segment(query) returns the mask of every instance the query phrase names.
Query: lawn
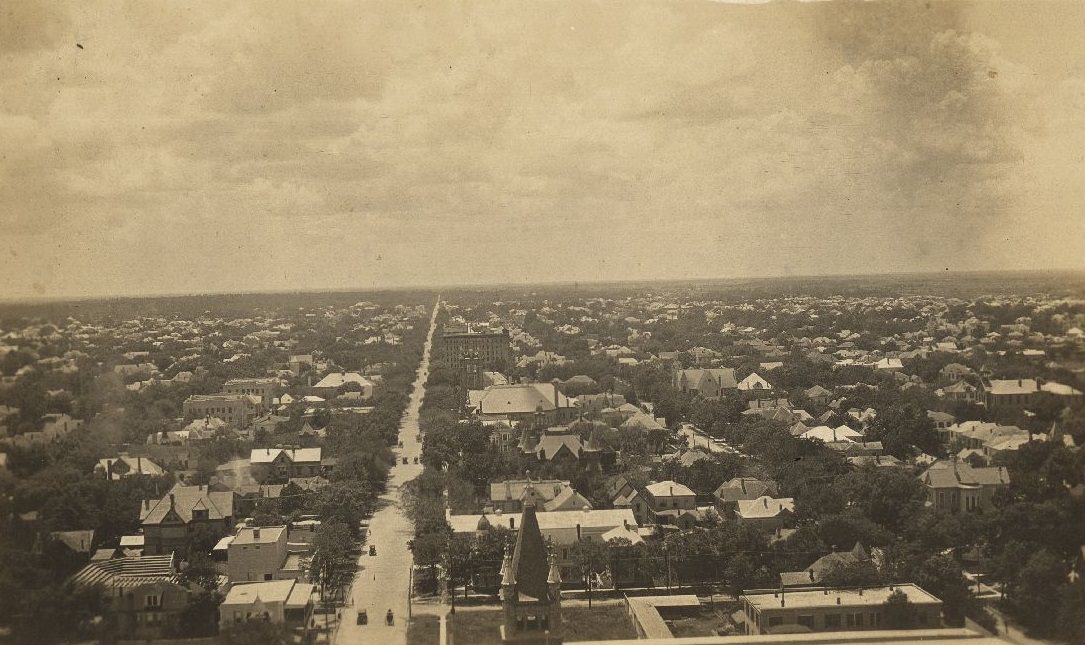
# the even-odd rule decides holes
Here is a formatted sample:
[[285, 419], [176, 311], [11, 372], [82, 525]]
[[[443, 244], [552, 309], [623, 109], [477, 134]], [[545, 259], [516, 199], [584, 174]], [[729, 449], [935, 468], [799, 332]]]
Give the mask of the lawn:
[[[590, 610], [585, 607], [562, 608], [564, 634], [565, 642], [615, 639], [636, 639], [636, 633], [623, 603], [613, 605], [597, 606]], [[499, 609], [460, 611], [454, 617], [450, 617], [453, 641], [451, 645], [500, 645], [500, 635], [499, 628], [502, 618], [502, 613]]]
[[407, 640], [407, 645], [439, 645], [439, 619], [437, 616], [425, 614], [418, 614], [412, 617], [408, 627]]

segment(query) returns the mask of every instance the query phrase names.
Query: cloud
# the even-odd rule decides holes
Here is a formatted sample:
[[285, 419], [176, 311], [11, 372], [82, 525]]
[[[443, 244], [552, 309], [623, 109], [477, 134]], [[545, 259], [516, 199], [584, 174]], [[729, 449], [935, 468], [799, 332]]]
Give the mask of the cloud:
[[48, 10], [13, 4], [2, 25], [22, 40], [0, 51], [0, 224], [0, 254], [19, 253], [0, 279], [5, 294], [31, 293], [35, 281], [48, 293], [328, 287], [463, 280], [633, 278], [934, 268], [995, 268], [1020, 261], [1012, 238], [1049, 251], [1050, 264], [1080, 264], [1085, 249], [1065, 235], [1079, 209], [1085, 62], [1047, 66], [1047, 42], [1073, 42], [1071, 9], [1048, 8], [1036, 15], [1048, 39], [1014, 37], [1019, 8], [985, 4], [981, 15], [964, 3], [774, 3], [752, 6], [717, 3], [460, 3], [455, 5], [331, 2], [312, 8], [234, 0], [210, 5], [50, 3]]

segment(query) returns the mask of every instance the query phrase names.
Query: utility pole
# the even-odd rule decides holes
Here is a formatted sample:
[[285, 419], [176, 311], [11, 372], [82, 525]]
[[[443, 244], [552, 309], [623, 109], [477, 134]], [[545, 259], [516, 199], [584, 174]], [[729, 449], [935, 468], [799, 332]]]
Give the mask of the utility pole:
[[592, 592], [594, 569], [594, 555], [589, 549], [589, 563], [587, 585], [588, 605], [590, 610], [592, 607]]

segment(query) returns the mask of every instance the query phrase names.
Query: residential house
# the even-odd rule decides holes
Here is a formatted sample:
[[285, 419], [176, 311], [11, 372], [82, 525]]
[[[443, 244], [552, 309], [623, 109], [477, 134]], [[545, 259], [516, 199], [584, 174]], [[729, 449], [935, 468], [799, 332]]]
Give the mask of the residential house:
[[827, 406], [832, 397], [832, 392], [820, 385], [815, 385], [803, 391], [807, 398], [817, 406]]
[[940, 460], [933, 462], [919, 478], [927, 489], [928, 504], [938, 509], [954, 512], [969, 511], [992, 508], [993, 496], [996, 491], [1008, 485], [1010, 481], [1009, 472], [1003, 467], [975, 467], [954, 458], [949, 460]]
[[323, 471], [322, 458], [322, 451], [321, 447], [309, 448], [294, 448], [253, 448], [250, 453], [250, 461], [253, 477], [257, 482], [264, 483], [275, 481], [283, 483], [292, 478], [302, 478], [320, 475]]
[[315, 626], [313, 619], [314, 597], [314, 585], [290, 579], [237, 584], [232, 587], [219, 607], [220, 628], [225, 629], [237, 624], [252, 620], [266, 621], [276, 624], [284, 624], [287, 628], [303, 634], [303, 643], [310, 629]]
[[178, 579], [173, 553], [166, 555], [118, 558], [92, 561], [69, 579], [74, 587], [85, 589], [94, 589], [101, 593], [107, 611], [114, 619], [119, 633], [130, 638], [151, 639], [164, 637], [167, 625], [173, 624], [188, 605], [189, 591]]
[[772, 390], [773, 388], [769, 382], [755, 372], [742, 379], [735, 387], [741, 391], [749, 391]]
[[951, 401], [970, 404], [977, 403], [981, 397], [981, 391], [974, 385], [968, 381], [963, 379], [957, 381], [941, 390], [945, 398]]
[[821, 557], [801, 572], [780, 572], [780, 584], [782, 588], [813, 586], [819, 585], [829, 572], [838, 567], [850, 567], [858, 565], [864, 565], [873, 566], [870, 554], [862, 544], [857, 542], [851, 551], [834, 552]]
[[368, 399], [373, 396], [375, 385], [371, 380], [356, 372], [349, 372], [341, 371], [329, 373], [311, 388], [312, 394], [325, 399], [331, 399], [337, 396], [341, 387], [348, 384], [353, 384], [361, 389], [361, 398]]
[[571, 489], [570, 481], [565, 480], [507, 480], [490, 483], [490, 499], [489, 506], [492, 511], [500, 511], [504, 513], [519, 513], [522, 509], [526, 500], [532, 501], [536, 506], [543, 505], [557, 497], [566, 489]]
[[778, 487], [775, 481], [769, 480], [762, 480], [752, 477], [736, 477], [720, 485], [713, 494], [717, 507], [725, 518], [734, 515], [740, 501], [747, 501], [757, 499], [763, 496], [775, 497], [778, 493]]
[[678, 370], [673, 374], [672, 385], [681, 392], [691, 394], [705, 398], [719, 398], [727, 390], [737, 389], [737, 383], [733, 368], [695, 368]]
[[674, 524], [683, 511], [693, 511], [697, 510], [696, 495], [689, 487], [671, 480], [667, 480], [650, 484], [645, 487], [644, 491], [649, 513], [651, 520], [659, 524]]
[[212, 491], [206, 486], [185, 486], [177, 483], [163, 498], [156, 501], [146, 500], [141, 508], [140, 519], [145, 538], [144, 551], [147, 555], [166, 554], [186, 548], [197, 526], [205, 526], [214, 532], [225, 533], [233, 526], [233, 492]]
[[300, 554], [290, 554], [288, 547], [288, 530], [286, 526], [273, 527], [247, 527], [239, 529], [236, 535], [231, 538], [228, 547], [227, 571], [230, 582], [235, 583], [284, 579], [297, 579], [300, 572]]
[[164, 470], [149, 458], [128, 456], [128, 453], [122, 452], [117, 457], [100, 459], [95, 469], [95, 473], [100, 475], [110, 481], [117, 481], [137, 476], [159, 477], [164, 475]]
[[764, 495], [752, 500], [738, 500], [735, 515], [737, 520], [764, 531], [769, 532], [781, 528], [789, 522], [794, 513], [794, 498], [776, 498], [768, 495]]
[[975, 373], [970, 367], [954, 362], [946, 365], [939, 371], [942, 377], [954, 383], [959, 382]]

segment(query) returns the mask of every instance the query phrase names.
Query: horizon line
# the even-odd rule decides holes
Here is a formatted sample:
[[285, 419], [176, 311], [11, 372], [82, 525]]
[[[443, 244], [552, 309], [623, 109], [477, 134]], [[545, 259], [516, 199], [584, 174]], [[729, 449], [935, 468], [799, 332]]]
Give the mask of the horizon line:
[[976, 269], [952, 271], [948, 268], [940, 271], [931, 270], [857, 273], [790, 274], [724, 277], [654, 278], [606, 280], [562, 280], [519, 282], [482, 281], [458, 284], [426, 284], [418, 283], [399, 286], [354, 286], [338, 288], [268, 289], [116, 294], [99, 294], [9, 298], [0, 296], [0, 306], [56, 304], [115, 300], [187, 298], [213, 296], [244, 296], [263, 295], [334, 294], [403, 291], [440, 291], [484, 288], [590, 286], [612, 286], [645, 284], [706, 283], [736, 281], [767, 281], [787, 279], [835, 279], [852, 278], [944, 276], [949, 274], [964, 275], [991, 274], [1081, 274], [1085, 278], [1085, 268], [1003, 269]]

